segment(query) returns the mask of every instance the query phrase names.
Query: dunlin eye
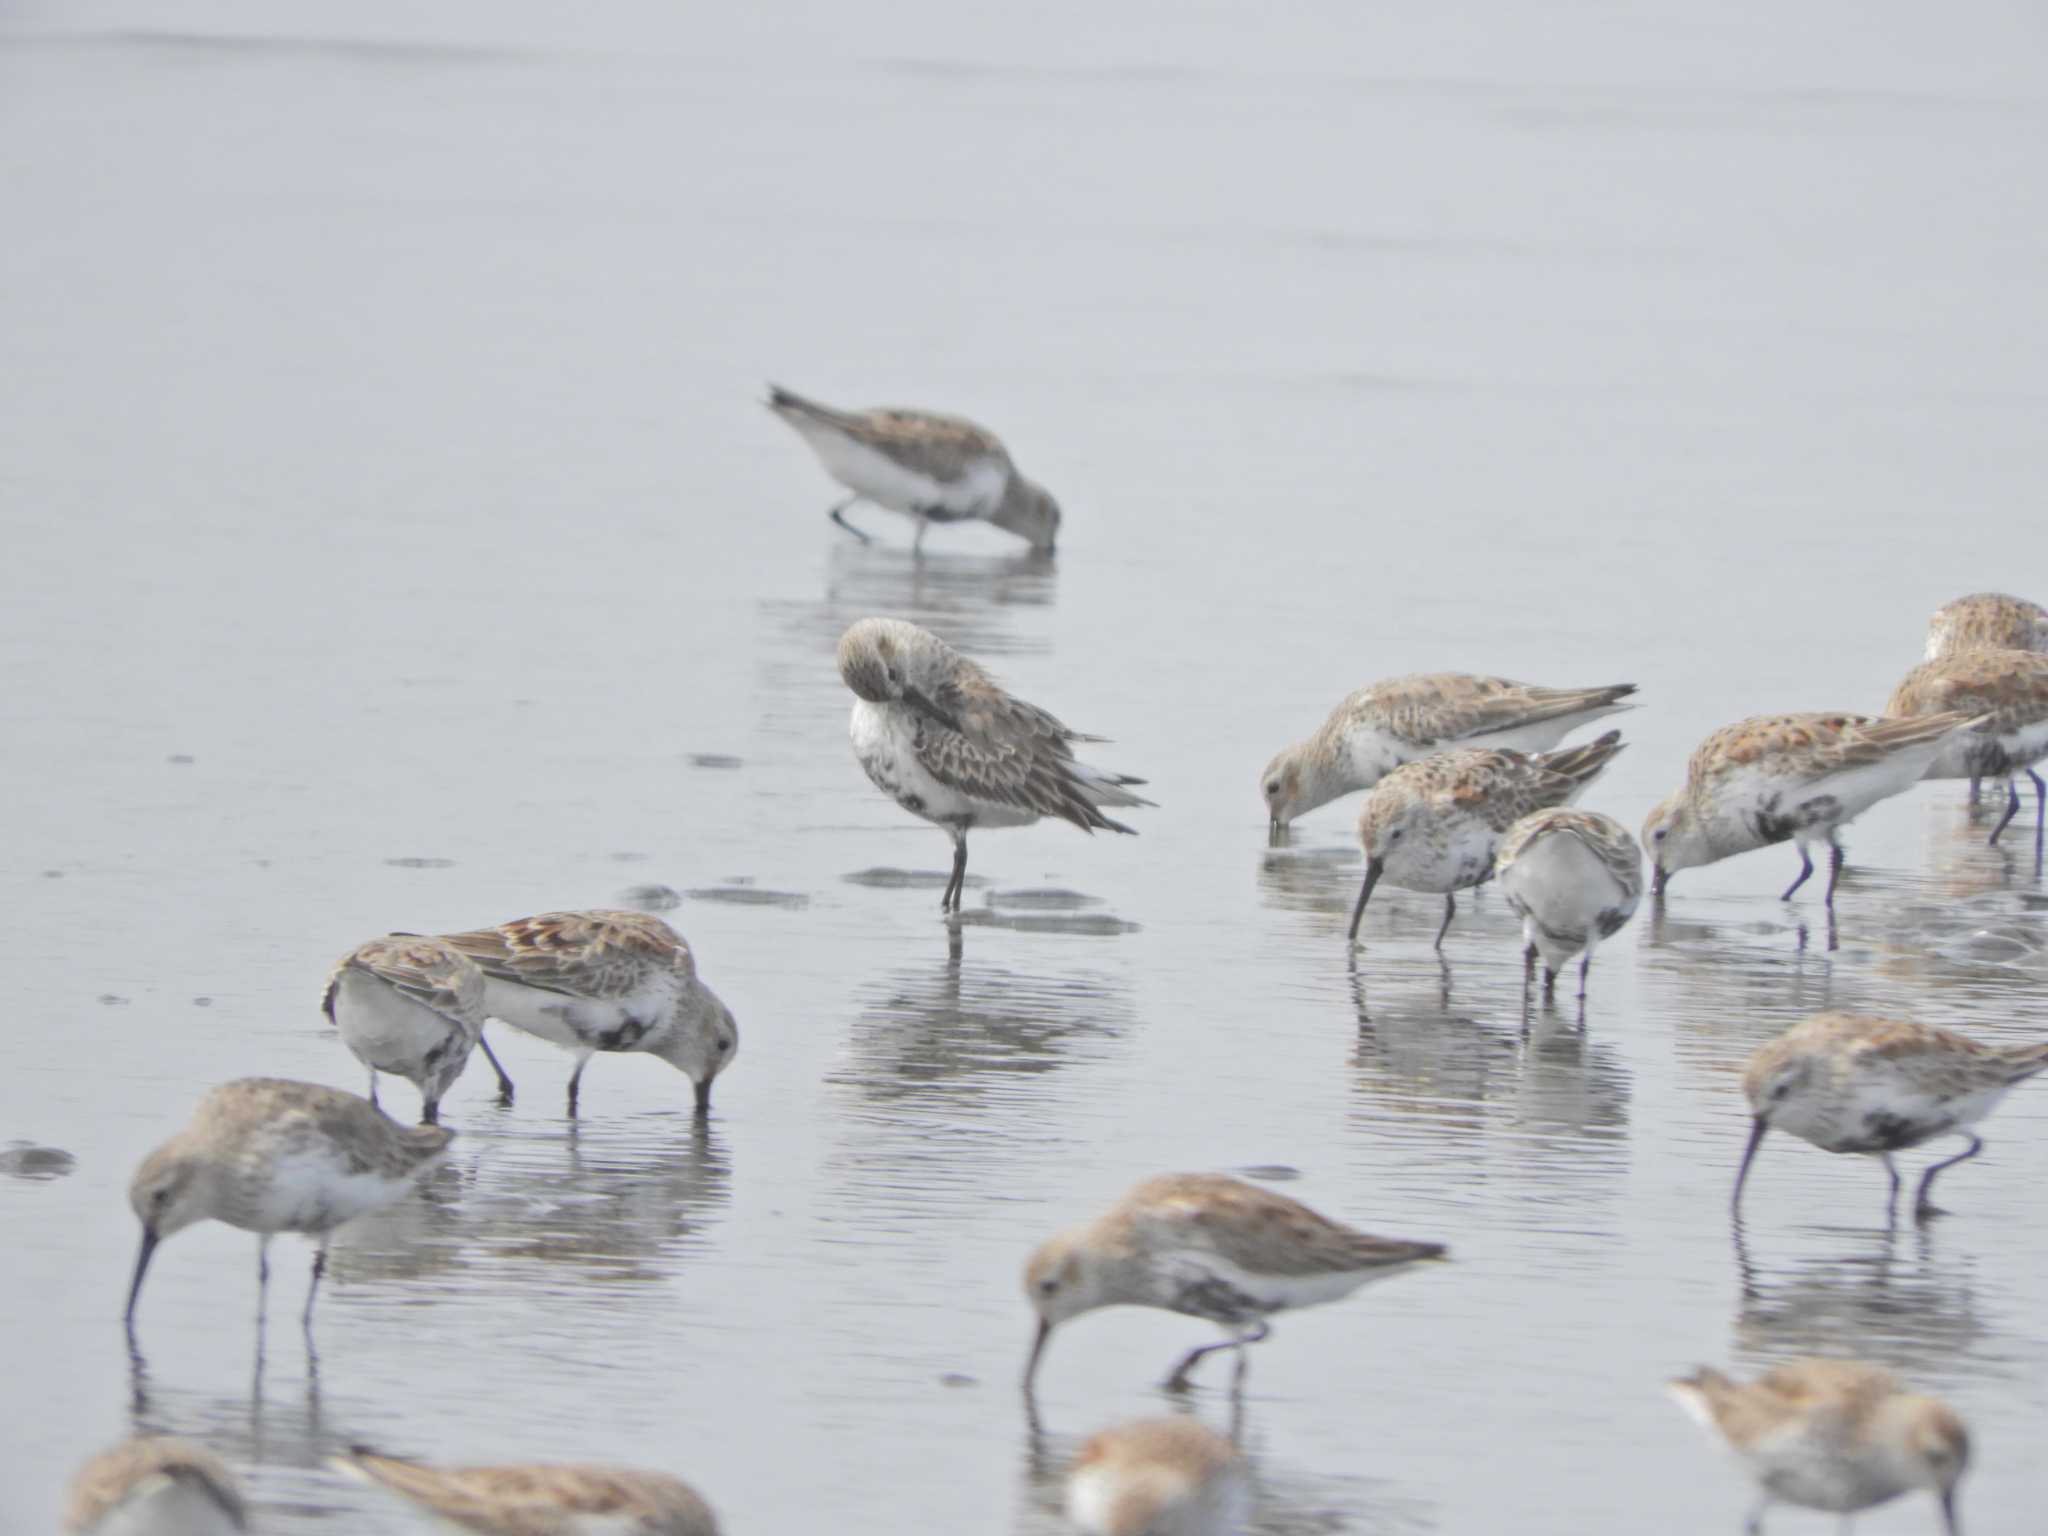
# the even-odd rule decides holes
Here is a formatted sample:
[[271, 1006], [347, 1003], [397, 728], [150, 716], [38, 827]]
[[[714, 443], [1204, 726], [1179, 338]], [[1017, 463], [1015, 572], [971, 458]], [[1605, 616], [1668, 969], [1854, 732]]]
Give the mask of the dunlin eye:
[[1048, 1296], [1053, 1295], [1058, 1289], [1057, 1279], [1049, 1278], [1040, 1282], [1038, 1288], [1040, 1294]]
[[1265, 784], [1265, 791], [1267, 795], [1276, 795], [1279, 790], [1279, 786], [1276, 780]]
[[1397, 828], [1390, 832], [1388, 840], [1390, 843], [1399, 841], [1403, 835], [1404, 829]]
[[724, 1039], [719, 1039], [716, 1043], [716, 1048], [719, 1054], [727, 1053], [731, 1048], [731, 1042]]

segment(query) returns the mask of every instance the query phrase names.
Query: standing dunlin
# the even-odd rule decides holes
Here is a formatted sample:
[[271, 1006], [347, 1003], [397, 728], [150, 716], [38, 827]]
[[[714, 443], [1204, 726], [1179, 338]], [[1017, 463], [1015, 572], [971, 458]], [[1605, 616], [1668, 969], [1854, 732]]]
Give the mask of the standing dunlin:
[[1439, 949], [1456, 911], [1455, 891], [1478, 885], [1492, 874], [1500, 838], [1518, 820], [1532, 811], [1573, 801], [1622, 749], [1619, 733], [1610, 731], [1591, 743], [1560, 752], [1531, 755], [1506, 750], [1458, 749], [1398, 767], [1369, 792], [1361, 808], [1358, 827], [1367, 867], [1350, 923], [1349, 937], [1355, 942], [1369, 896], [1382, 877], [1399, 888], [1445, 894], [1445, 913], [1434, 943]]
[[134, 1438], [88, 1460], [73, 1477], [61, 1522], [66, 1536], [237, 1536], [248, 1529], [247, 1510], [237, 1477], [217, 1455], [197, 1442], [172, 1436], [151, 1436]]
[[437, 1123], [439, 1100], [462, 1073], [473, 1048], [481, 1047], [497, 1073], [503, 1101], [511, 1102], [512, 1084], [483, 1039], [485, 983], [482, 972], [460, 952], [436, 939], [403, 934], [367, 941], [341, 960], [329, 977], [322, 1008], [339, 1029], [343, 1042], [370, 1073], [370, 1103], [378, 1104], [376, 1079], [380, 1070], [411, 1080], [422, 1093], [422, 1123]]
[[2021, 808], [2013, 775], [2024, 770], [2037, 790], [2037, 839], [2048, 825], [2048, 784], [2031, 766], [2048, 754], [2048, 656], [2034, 651], [1984, 648], [1962, 651], [1920, 664], [1901, 681], [1886, 705], [1887, 716], [1918, 718], [1952, 711], [1989, 717], [1980, 727], [1948, 739], [1922, 777], [1928, 779], [1969, 779], [1974, 800], [1980, 778], [2005, 778], [2008, 792], [2007, 808], [1988, 838], [1992, 845]]
[[1019, 474], [998, 437], [963, 418], [905, 409], [837, 410], [771, 385], [769, 407], [804, 438], [831, 476], [855, 494], [829, 511], [831, 519], [865, 541], [868, 536], [845, 520], [846, 509], [862, 499], [912, 518], [918, 524], [913, 547], [918, 549], [930, 524], [980, 520], [1021, 537], [1042, 553], [1053, 551], [1062, 516], [1056, 501], [1041, 487]]
[[455, 1133], [439, 1126], [402, 1127], [356, 1095], [324, 1086], [287, 1080], [248, 1078], [221, 1084], [202, 1098], [188, 1126], [147, 1156], [130, 1182], [130, 1202], [143, 1228], [125, 1316], [131, 1328], [149, 1260], [160, 1241], [201, 1220], [214, 1219], [259, 1234], [259, 1317], [267, 1291], [269, 1241], [279, 1231], [312, 1235], [318, 1242], [302, 1321], [309, 1327], [331, 1233], [346, 1221], [397, 1202], [444, 1154]]
[[567, 1113], [577, 1114], [580, 1076], [596, 1052], [643, 1052], [664, 1060], [693, 1080], [697, 1112], [708, 1111], [713, 1081], [736, 1057], [738, 1023], [716, 994], [698, 978], [692, 953], [683, 938], [659, 918], [633, 911], [593, 910], [544, 913], [479, 930], [441, 936], [484, 972], [486, 1014], [572, 1051], [576, 1060], [567, 1088]]
[[2004, 1048], [1988, 1046], [1949, 1030], [1898, 1020], [1829, 1011], [1803, 1020], [1754, 1053], [1742, 1080], [1754, 1120], [1730, 1204], [1737, 1213], [1751, 1162], [1768, 1129], [1782, 1130], [1829, 1152], [1877, 1156], [1890, 1175], [1889, 1211], [1901, 1182], [1891, 1154], [1945, 1135], [1961, 1135], [1970, 1143], [1964, 1152], [1928, 1167], [1916, 1192], [1916, 1217], [1938, 1214], [1928, 1196], [1937, 1173], [1981, 1152], [1983, 1143], [1969, 1128], [1989, 1115], [2012, 1087], [2048, 1068], [2048, 1043]]
[[1189, 1418], [1139, 1420], [1096, 1433], [1083, 1444], [1067, 1477], [1065, 1505], [1069, 1520], [1090, 1536], [1237, 1536], [1251, 1512], [1249, 1480], [1244, 1460], [1229, 1439]]
[[1948, 1536], [1957, 1536], [1956, 1491], [1970, 1460], [1969, 1436], [1959, 1416], [1939, 1399], [1907, 1393], [1896, 1379], [1881, 1369], [1856, 1362], [1812, 1359], [1786, 1364], [1745, 1385], [1707, 1366], [1668, 1385], [1679, 1404], [1742, 1459], [1762, 1490], [1744, 1528], [1752, 1536], [1759, 1536], [1763, 1514], [1776, 1501], [1848, 1516], [1922, 1487], [1937, 1495]]
[[1233, 1178], [1203, 1174], [1170, 1174], [1137, 1184], [1100, 1218], [1047, 1240], [1033, 1253], [1025, 1273], [1026, 1294], [1040, 1320], [1024, 1379], [1028, 1393], [1054, 1326], [1095, 1308], [1117, 1305], [1150, 1306], [1219, 1323], [1233, 1335], [1227, 1341], [1193, 1348], [1178, 1364], [1166, 1383], [1171, 1390], [1187, 1387], [1190, 1369], [1203, 1357], [1220, 1349], [1237, 1349], [1239, 1382], [1245, 1369], [1245, 1347], [1268, 1336], [1267, 1315], [1339, 1299], [1367, 1283], [1447, 1255], [1445, 1244], [1376, 1237], [1336, 1223], [1294, 1200]]
[[1277, 836], [1297, 817], [1354, 790], [1369, 789], [1401, 765], [1453, 748], [1490, 748], [1532, 753], [1553, 749], [1573, 729], [1633, 706], [1622, 701], [1637, 690], [1634, 683], [1575, 689], [1542, 687], [1493, 677], [1443, 673], [1405, 676], [1372, 683], [1346, 697], [1314, 734], [1276, 754], [1262, 774], [1262, 791], [1269, 813], [1269, 830]]
[[334, 1467], [400, 1496], [451, 1527], [483, 1536], [718, 1536], [718, 1523], [709, 1505], [689, 1485], [669, 1475], [634, 1468], [571, 1464], [518, 1464], [441, 1468], [383, 1455], [360, 1445], [333, 1459]]
[[1936, 611], [1930, 619], [1926, 655], [1928, 661], [1977, 648], [2008, 648], [2048, 653], [2048, 609], [2024, 599], [2000, 593], [1979, 593], [1954, 600]]
[[1546, 993], [1554, 990], [1559, 971], [1575, 955], [1580, 955], [1578, 996], [1585, 997], [1588, 970], [1595, 946], [1621, 929], [1635, 913], [1644, 886], [1641, 846], [1619, 822], [1603, 814], [1555, 806], [1524, 817], [1512, 825], [1500, 844], [1495, 867], [1506, 901], [1524, 923], [1525, 960], [1531, 965], [1541, 955]]
[[1103, 815], [1100, 807], [1151, 806], [1130, 789], [1144, 780], [1094, 769], [1075, 760], [1071, 744], [1103, 740], [1072, 731], [1047, 712], [1008, 694], [985, 670], [921, 627], [899, 620], [869, 617], [852, 624], [839, 641], [838, 666], [847, 687], [858, 696], [849, 725], [855, 754], [871, 781], [909, 812], [946, 829], [954, 840], [954, 861], [941, 910], [958, 911], [964, 882], [970, 829], [1028, 826], [1044, 816], [1058, 816], [1087, 832], [1103, 829], [1129, 834], [1135, 830]]
[[1920, 778], [1951, 737], [1979, 723], [1971, 715], [1949, 713], [1908, 720], [1878, 719], [1852, 714], [1798, 713], [1753, 717], [1713, 732], [1691, 754], [1685, 786], [1654, 808], [1645, 821], [1642, 840], [1654, 867], [1653, 890], [1661, 893], [1675, 873], [1790, 839], [1798, 845], [1803, 869], [1780, 898], [1789, 900], [1814, 870], [1809, 844], [1821, 840], [1830, 849], [1830, 874], [1824, 902], [1831, 907], [1844, 855], [1835, 834], [1868, 807], [1903, 791]]

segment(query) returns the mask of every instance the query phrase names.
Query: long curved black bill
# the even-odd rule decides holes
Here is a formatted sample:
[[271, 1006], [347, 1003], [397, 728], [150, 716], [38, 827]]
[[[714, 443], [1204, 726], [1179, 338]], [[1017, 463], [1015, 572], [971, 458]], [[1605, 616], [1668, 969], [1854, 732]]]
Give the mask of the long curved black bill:
[[144, 1228], [124, 1318], [125, 1322], [132, 1328], [140, 1293], [146, 1272], [159, 1238], [154, 1230]]
[[700, 1115], [707, 1113], [710, 1106], [713, 1079], [708, 1078], [694, 1085], [695, 1111]]
[[1961, 1536], [1958, 1513], [1956, 1507], [1956, 1491], [1953, 1486], [1940, 1492], [1940, 1502], [1947, 1536]]
[[1031, 1392], [1038, 1368], [1054, 1325], [1049, 1321], [1041, 1319], [1028, 1360], [1022, 1386], [1027, 1394]]
[[1671, 873], [1660, 867], [1656, 867], [1653, 872], [1652, 885], [1652, 896], [1661, 896], [1670, 882]]
[[1768, 1123], [1759, 1115], [1753, 1119], [1752, 1129], [1745, 1148], [1731, 1200], [1731, 1212], [1739, 1217], [1742, 1194], [1752, 1160], [1768, 1129]]
[[1364, 878], [1351, 918], [1348, 933], [1349, 939], [1355, 943], [1368, 900], [1383, 871], [1385, 860], [1376, 858], [1368, 861]]

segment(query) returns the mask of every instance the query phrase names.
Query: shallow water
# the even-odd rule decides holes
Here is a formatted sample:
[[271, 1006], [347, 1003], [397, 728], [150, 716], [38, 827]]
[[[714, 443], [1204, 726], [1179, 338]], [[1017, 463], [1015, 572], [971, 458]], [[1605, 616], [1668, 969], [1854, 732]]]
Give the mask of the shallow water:
[[[1744, 1127], [1736, 1074], [1758, 1041], [1825, 1005], [1911, 1014], [2013, 1041], [2041, 1032], [2048, 898], [2022, 837], [1991, 853], [1949, 784], [1877, 808], [1857, 825], [1833, 936], [1782, 848], [1688, 874], [1599, 957], [1589, 1007], [1522, 1018], [1513, 926], [1496, 891], [1466, 901], [1439, 969], [1435, 898], [1377, 894], [1355, 959], [1342, 935], [1359, 870], [1347, 801], [1266, 848], [1257, 769], [1361, 681], [1418, 667], [1643, 685], [1626, 752], [1588, 802], [1637, 823], [1708, 728], [1765, 708], [1874, 708], [1918, 655], [1927, 611], [1987, 585], [2041, 593], [2048, 91], [2036, 21], [2002, 7], [1349, 8], [1036, 9], [302, 6], [20, 6], [1, 24], [0, 461], [11, 525], [0, 616], [13, 750], [0, 758], [19, 1009], [0, 1041], [0, 1284], [11, 1431], [0, 1443], [0, 1527], [47, 1530], [72, 1465], [137, 1426], [201, 1435], [248, 1472], [266, 1531], [408, 1531], [408, 1515], [319, 1469], [346, 1442], [447, 1458], [603, 1457], [669, 1468], [699, 1483], [733, 1530], [1054, 1529], [1058, 1468], [1081, 1433], [1162, 1406], [1152, 1384], [1201, 1326], [1141, 1312], [1092, 1314], [1055, 1339], [1034, 1432], [1014, 1391], [1030, 1329], [1016, 1274], [1033, 1243], [1161, 1168], [1245, 1169], [1370, 1230], [1448, 1240], [1457, 1262], [1276, 1325], [1243, 1405], [1263, 1532], [1570, 1531], [1670, 1520], [1732, 1530], [1749, 1490], [1658, 1391], [1677, 1370], [1826, 1350], [1887, 1361], [1958, 1404], [1979, 1443], [1964, 1506], [1973, 1536], [2034, 1529], [2048, 1336], [2035, 1307], [2048, 1230], [2030, 1174], [2048, 1155], [2048, 1097], [2016, 1093], [1930, 1231], [1884, 1231], [1877, 1169], [1773, 1141], [1735, 1246], [1722, 1211]], [[566, 1062], [537, 1041], [498, 1036], [520, 1102], [501, 1111], [483, 1069], [450, 1094], [456, 1154], [419, 1198], [347, 1233], [322, 1302], [316, 1364], [289, 1323], [305, 1269], [288, 1241], [259, 1372], [248, 1237], [196, 1228], [158, 1257], [132, 1362], [117, 1320], [135, 1235], [124, 1182], [209, 1083], [257, 1071], [362, 1086], [316, 1007], [325, 967], [360, 938], [628, 899], [666, 910], [744, 1026], [744, 1049], [700, 1127], [680, 1078], [637, 1057], [596, 1062], [574, 1127], [560, 1116]], [[834, 640], [870, 612], [924, 622], [1083, 729], [1160, 800], [1134, 840], [1046, 827], [975, 838], [965, 920], [938, 921], [947, 844], [873, 793], [849, 756]], [[825, 524], [832, 487], [757, 399], [767, 377], [834, 399], [944, 405], [989, 420], [1068, 511], [1056, 563], [974, 530], [936, 530], [922, 563], [883, 513], [866, 548]], [[1867, 1517], [1870, 1531], [1928, 1528], [1918, 1499]], [[1221, 1369], [1190, 1410], [1227, 1426]]]

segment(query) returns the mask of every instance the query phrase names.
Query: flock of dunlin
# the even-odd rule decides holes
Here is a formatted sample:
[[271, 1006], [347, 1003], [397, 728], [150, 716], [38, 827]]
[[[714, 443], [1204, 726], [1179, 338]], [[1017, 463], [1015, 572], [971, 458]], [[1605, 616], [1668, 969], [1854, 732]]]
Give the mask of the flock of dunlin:
[[[398, 1201], [449, 1149], [439, 1104], [476, 1049], [484, 1050], [508, 1104], [514, 1087], [483, 1038], [488, 1019], [537, 1035], [573, 1053], [566, 1108], [576, 1115], [583, 1069], [595, 1053], [650, 1053], [690, 1077], [699, 1115], [738, 1049], [738, 1027], [670, 926], [641, 912], [573, 910], [437, 937], [397, 933], [360, 944], [333, 970], [322, 1006], [369, 1077], [370, 1098], [308, 1083], [251, 1077], [214, 1087], [187, 1126], [145, 1158], [130, 1187], [142, 1235], [125, 1314], [131, 1334], [150, 1261], [163, 1238], [208, 1218], [258, 1234], [260, 1328], [272, 1235], [299, 1231], [317, 1243], [302, 1320], [309, 1331], [330, 1235], [350, 1219]], [[1366, 867], [1349, 928], [1354, 943], [1378, 883], [1445, 896], [1440, 949], [1462, 891], [1495, 877], [1522, 925], [1525, 989], [1578, 961], [1581, 999], [1594, 949], [1630, 921], [1643, 895], [1643, 845], [1612, 817], [1572, 807], [1622, 747], [1619, 732], [1561, 748], [1573, 729], [1632, 706], [1633, 684], [1556, 689], [1461, 673], [1379, 681], [1347, 697], [1316, 732], [1272, 758], [1260, 781], [1275, 841], [1295, 818], [1350, 791], [1367, 790], [1357, 824]], [[1830, 906], [1842, 864], [1841, 827], [1924, 777], [2008, 781], [1994, 842], [2018, 811], [2017, 772], [2048, 796], [2033, 766], [2048, 749], [2048, 611], [1989, 593], [1959, 600], [1934, 615], [1926, 662], [1900, 683], [1883, 715], [1816, 713], [1753, 717], [1712, 733], [1692, 755], [1684, 783], [1643, 826], [1658, 895], [1676, 872], [1788, 840], [1803, 858], [1789, 900], [1813, 871], [1812, 846], [1828, 848]], [[1205, 1354], [1234, 1350], [1236, 1387], [1273, 1314], [1338, 1299], [1373, 1281], [1447, 1257], [1443, 1243], [1370, 1236], [1259, 1186], [1212, 1174], [1168, 1174], [1143, 1181], [1098, 1218], [1049, 1239], [1028, 1259], [1024, 1288], [1039, 1325], [1023, 1378], [1028, 1396], [1056, 1325], [1097, 1307], [1138, 1304], [1215, 1322], [1227, 1336], [1189, 1351], [1167, 1378], [1179, 1390]], [[1096, 741], [1012, 694], [938, 637], [906, 621], [868, 617], [847, 629], [837, 649], [856, 757], [875, 786], [954, 841], [942, 909], [959, 911], [970, 831], [1059, 818], [1085, 830], [1132, 831], [1105, 812], [1148, 806], [1137, 779], [1078, 762], [1074, 745]], [[1883, 1160], [1898, 1194], [1892, 1153], [1953, 1133], [1969, 1145], [1922, 1175], [1914, 1211], [1927, 1217], [1934, 1176], [1982, 1148], [1972, 1129], [2015, 1083], [2048, 1068], [2048, 1046], [1998, 1050], [1946, 1030], [1895, 1020], [1823, 1013], [1757, 1051], [1743, 1080], [1753, 1123], [1734, 1189], [1735, 1210], [1767, 1130]], [[1970, 1440], [1955, 1413], [1865, 1364], [1809, 1359], [1743, 1385], [1708, 1367], [1670, 1385], [1674, 1396], [1745, 1459], [1762, 1490], [1751, 1530], [1772, 1500], [1849, 1514], [1921, 1487], [1936, 1494], [1950, 1533]], [[839, 411], [776, 388], [769, 402], [851, 494], [830, 517], [863, 500], [915, 519], [919, 545], [931, 523], [984, 520], [1050, 552], [1061, 520], [1053, 497], [1018, 473], [998, 439], [968, 421], [907, 410]], [[654, 1472], [573, 1464], [441, 1468], [355, 1446], [335, 1462], [456, 1528], [502, 1536], [710, 1536], [718, 1527], [709, 1506], [683, 1482]], [[1088, 1440], [1068, 1477], [1068, 1516], [1099, 1536], [1232, 1532], [1249, 1518], [1247, 1469], [1228, 1438], [1176, 1417], [1123, 1425]], [[162, 1436], [131, 1441], [87, 1463], [74, 1480], [67, 1531], [210, 1536], [249, 1528], [235, 1475], [203, 1445]], [[377, 1107], [378, 1074], [403, 1076], [420, 1090], [423, 1124], [403, 1127]]]

